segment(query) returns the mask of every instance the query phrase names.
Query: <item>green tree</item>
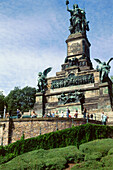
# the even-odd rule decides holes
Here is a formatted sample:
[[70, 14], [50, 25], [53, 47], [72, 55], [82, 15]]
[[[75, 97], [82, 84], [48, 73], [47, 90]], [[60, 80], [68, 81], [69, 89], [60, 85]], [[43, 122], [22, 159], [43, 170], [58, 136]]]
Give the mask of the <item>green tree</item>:
[[113, 76], [111, 76], [111, 80], [113, 83]]
[[3, 116], [4, 108], [4, 96], [1, 92], [0, 97], [0, 115]]
[[112, 86], [112, 102], [113, 100], [113, 76], [111, 76]]
[[28, 111], [33, 108], [35, 101], [35, 99], [36, 89], [31, 87], [26, 86], [25, 88], [21, 89], [19, 87], [15, 87], [14, 90], [11, 91], [8, 95], [9, 96], [6, 96], [5, 100], [8, 112], [9, 111], [11, 110], [13, 113], [15, 110], [15, 114], [17, 109], [18, 109], [22, 111], [23, 112]]

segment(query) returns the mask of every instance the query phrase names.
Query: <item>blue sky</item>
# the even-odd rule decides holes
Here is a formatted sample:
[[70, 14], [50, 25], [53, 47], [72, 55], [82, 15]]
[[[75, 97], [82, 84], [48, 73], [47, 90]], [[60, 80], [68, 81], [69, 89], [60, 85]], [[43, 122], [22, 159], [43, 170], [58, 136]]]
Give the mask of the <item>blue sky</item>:
[[[61, 70], [61, 63], [62, 65], [67, 54], [66, 53], [67, 50], [65, 41], [69, 34], [69, 29], [68, 31], [70, 14], [66, 10], [65, 0], [0, 0], [0, 88], [6, 96], [16, 85], [22, 88], [26, 86], [37, 87], [37, 78], [38, 72], [43, 70], [50, 66], [54, 68], [48, 76], [55, 76], [56, 72]], [[70, 9], [74, 3], [78, 3], [80, 8], [85, 8], [87, 20], [91, 21], [89, 22], [90, 30], [87, 34], [89, 40], [91, 44], [90, 55], [91, 53], [91, 58], [94, 68], [96, 67], [96, 62], [95, 64], [94, 58], [99, 58], [103, 61], [108, 61], [111, 56], [113, 56], [113, 0], [80, 0], [70, 0]], [[113, 75], [113, 60], [110, 65], [112, 66], [110, 75]]]

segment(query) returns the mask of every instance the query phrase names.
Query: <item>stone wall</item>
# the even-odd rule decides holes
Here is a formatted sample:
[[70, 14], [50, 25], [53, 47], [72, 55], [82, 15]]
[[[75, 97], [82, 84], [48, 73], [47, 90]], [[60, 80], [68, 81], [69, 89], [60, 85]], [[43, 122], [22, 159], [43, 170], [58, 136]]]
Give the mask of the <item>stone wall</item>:
[[[7, 145], [21, 139], [22, 134], [24, 133], [25, 137], [25, 139], [38, 136], [38, 135], [47, 133], [52, 132], [58, 130], [60, 130], [72, 127], [72, 123], [75, 126], [81, 125], [86, 123], [87, 121], [87, 120], [80, 118], [77, 119], [73, 118], [37, 118], [24, 118], [22, 119], [1, 119], [0, 128], [0, 144]], [[94, 123], [99, 124], [101, 123], [99, 121], [89, 120], [90, 123]]]

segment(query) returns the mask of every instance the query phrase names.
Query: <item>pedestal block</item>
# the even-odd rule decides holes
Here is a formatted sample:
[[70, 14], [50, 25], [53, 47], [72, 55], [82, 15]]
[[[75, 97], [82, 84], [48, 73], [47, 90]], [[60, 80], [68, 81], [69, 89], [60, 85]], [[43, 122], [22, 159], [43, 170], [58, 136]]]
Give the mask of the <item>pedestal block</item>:
[[44, 108], [44, 103], [43, 99], [44, 101], [43, 96], [44, 96], [43, 93], [37, 93], [36, 96], [36, 101], [34, 107], [35, 112], [37, 113], [38, 117], [42, 117], [43, 116]]
[[[88, 40], [86, 34], [80, 33], [70, 34], [66, 41], [67, 47], [67, 55], [64, 62], [61, 66], [61, 71], [57, 72], [55, 77], [54, 75], [54, 77], [47, 78], [47, 89], [44, 95], [44, 97], [42, 93], [37, 93], [36, 96], [36, 101], [35, 106], [36, 110], [39, 115], [43, 115], [44, 113], [53, 112], [57, 113], [60, 117], [62, 110], [66, 115], [66, 107], [69, 107], [71, 116], [73, 116], [77, 108], [78, 111], [80, 116], [82, 117], [82, 111], [84, 106], [90, 114], [91, 113], [92, 113], [104, 111], [112, 111], [112, 84], [110, 78], [109, 80], [109, 77], [107, 82], [101, 82], [100, 79], [100, 72], [96, 70], [93, 69], [91, 60], [90, 59], [90, 45], [91, 45]], [[76, 92], [74, 91], [82, 92], [84, 95], [84, 100], [82, 104], [75, 101], [76, 102], [67, 102], [67, 103], [63, 105], [59, 105], [59, 98], [63, 94], [68, 96], [71, 92], [72, 95]]]

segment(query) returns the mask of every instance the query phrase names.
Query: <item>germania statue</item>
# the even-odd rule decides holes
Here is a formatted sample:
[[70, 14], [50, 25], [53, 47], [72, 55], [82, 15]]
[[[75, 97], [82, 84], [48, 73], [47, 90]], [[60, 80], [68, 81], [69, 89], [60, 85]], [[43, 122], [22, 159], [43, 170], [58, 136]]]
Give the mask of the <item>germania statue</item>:
[[84, 10], [79, 8], [77, 4], [75, 4], [73, 5], [73, 9], [69, 9], [68, 4], [69, 4], [69, 0], [66, 0], [67, 9], [68, 13], [69, 11], [71, 15], [70, 21], [70, 25], [69, 29], [71, 34], [79, 32], [84, 33], [86, 33], [86, 30], [89, 31], [89, 24], [88, 26], [89, 21], [86, 20], [86, 15], [84, 14], [86, 14]]

